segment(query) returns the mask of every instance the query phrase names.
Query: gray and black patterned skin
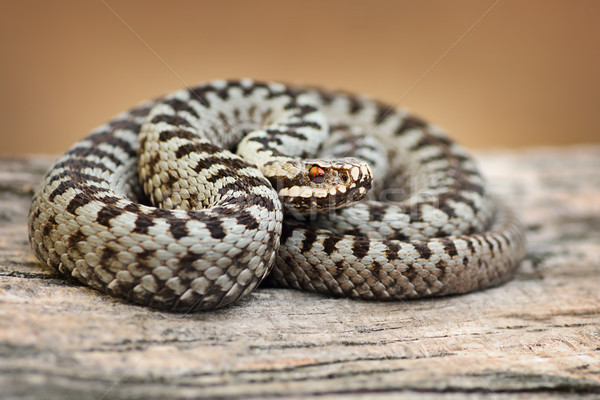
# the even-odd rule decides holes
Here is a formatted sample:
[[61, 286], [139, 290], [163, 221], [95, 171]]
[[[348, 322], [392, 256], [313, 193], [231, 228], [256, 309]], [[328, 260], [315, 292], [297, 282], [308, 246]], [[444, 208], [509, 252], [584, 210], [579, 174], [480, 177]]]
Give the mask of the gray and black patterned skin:
[[461, 293], [496, 285], [508, 280], [526, 252], [523, 228], [510, 211], [490, 195], [472, 159], [438, 129], [407, 113], [358, 95], [245, 80], [215, 81], [177, 92], [141, 105], [117, 117], [74, 145], [50, 170], [32, 202], [29, 220], [30, 243], [37, 257], [46, 264], [97, 289], [137, 304], [181, 312], [212, 309], [228, 304], [254, 289], [266, 276], [272, 284], [355, 298], [389, 300]]

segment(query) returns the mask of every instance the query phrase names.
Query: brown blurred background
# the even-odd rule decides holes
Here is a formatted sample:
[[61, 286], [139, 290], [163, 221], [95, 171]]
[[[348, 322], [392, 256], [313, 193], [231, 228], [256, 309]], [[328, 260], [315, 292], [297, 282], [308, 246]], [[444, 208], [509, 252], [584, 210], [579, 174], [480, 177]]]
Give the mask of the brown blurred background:
[[0, 83], [0, 154], [60, 153], [95, 126], [142, 100], [192, 84], [216, 78], [248, 77], [315, 84], [370, 94], [388, 102], [402, 104], [445, 128], [467, 147], [511, 147], [600, 142], [600, 27], [600, 1], [520, 1], [516, 0], [422, 1], [146, 1], [4, 1], [0, 15]]

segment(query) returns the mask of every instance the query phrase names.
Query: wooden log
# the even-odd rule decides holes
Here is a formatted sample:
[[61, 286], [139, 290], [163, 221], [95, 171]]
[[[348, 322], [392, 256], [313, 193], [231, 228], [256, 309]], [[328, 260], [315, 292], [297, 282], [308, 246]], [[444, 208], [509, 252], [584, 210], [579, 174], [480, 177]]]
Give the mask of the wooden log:
[[330, 398], [599, 398], [600, 386], [600, 145], [511, 151], [481, 152], [477, 155], [493, 188], [520, 212], [528, 228], [528, 256], [512, 281], [498, 288], [452, 297], [383, 303], [346, 300], [290, 290], [260, 288], [233, 306], [211, 312], [184, 315], [161, 312], [117, 301], [58, 274], [37, 262], [29, 248], [26, 226], [30, 197], [53, 157], [28, 156], [0, 159], [0, 398], [89, 399], [127, 398], [162, 399], [212, 398], [303, 398], [311, 396]]

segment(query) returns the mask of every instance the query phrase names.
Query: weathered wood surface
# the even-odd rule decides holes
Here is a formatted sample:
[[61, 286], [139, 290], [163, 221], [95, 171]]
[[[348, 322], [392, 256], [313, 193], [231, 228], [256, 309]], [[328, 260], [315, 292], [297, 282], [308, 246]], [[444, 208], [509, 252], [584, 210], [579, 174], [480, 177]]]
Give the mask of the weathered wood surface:
[[519, 209], [528, 228], [529, 254], [513, 281], [501, 287], [462, 296], [390, 303], [377, 303], [328, 298], [320, 295], [280, 289], [259, 289], [237, 304], [217, 311], [190, 315], [170, 314], [121, 303], [60, 276], [37, 262], [30, 252], [26, 232], [26, 216], [32, 191], [52, 159], [47, 157], [0, 159], [0, 398], [89, 399], [128, 398], [303, 398], [313, 395], [329, 398], [572, 398], [600, 398], [600, 146], [479, 153], [481, 163], [494, 188]]

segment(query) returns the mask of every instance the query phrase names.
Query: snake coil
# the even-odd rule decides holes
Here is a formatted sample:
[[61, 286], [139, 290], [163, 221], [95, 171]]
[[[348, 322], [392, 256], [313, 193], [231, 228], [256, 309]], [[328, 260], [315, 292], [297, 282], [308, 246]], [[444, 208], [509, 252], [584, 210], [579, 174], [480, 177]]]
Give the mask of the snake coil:
[[472, 158], [437, 128], [407, 112], [358, 95], [244, 80], [215, 81], [185, 89], [135, 107], [93, 131], [64, 154], [49, 171], [32, 201], [29, 219], [29, 237], [35, 255], [46, 264], [94, 288], [131, 302], [167, 310], [188, 311], [213, 309], [231, 303], [254, 289], [265, 277], [275, 285], [361, 299], [390, 300], [463, 293], [506, 282], [525, 254], [524, 230], [511, 211], [490, 194]]

